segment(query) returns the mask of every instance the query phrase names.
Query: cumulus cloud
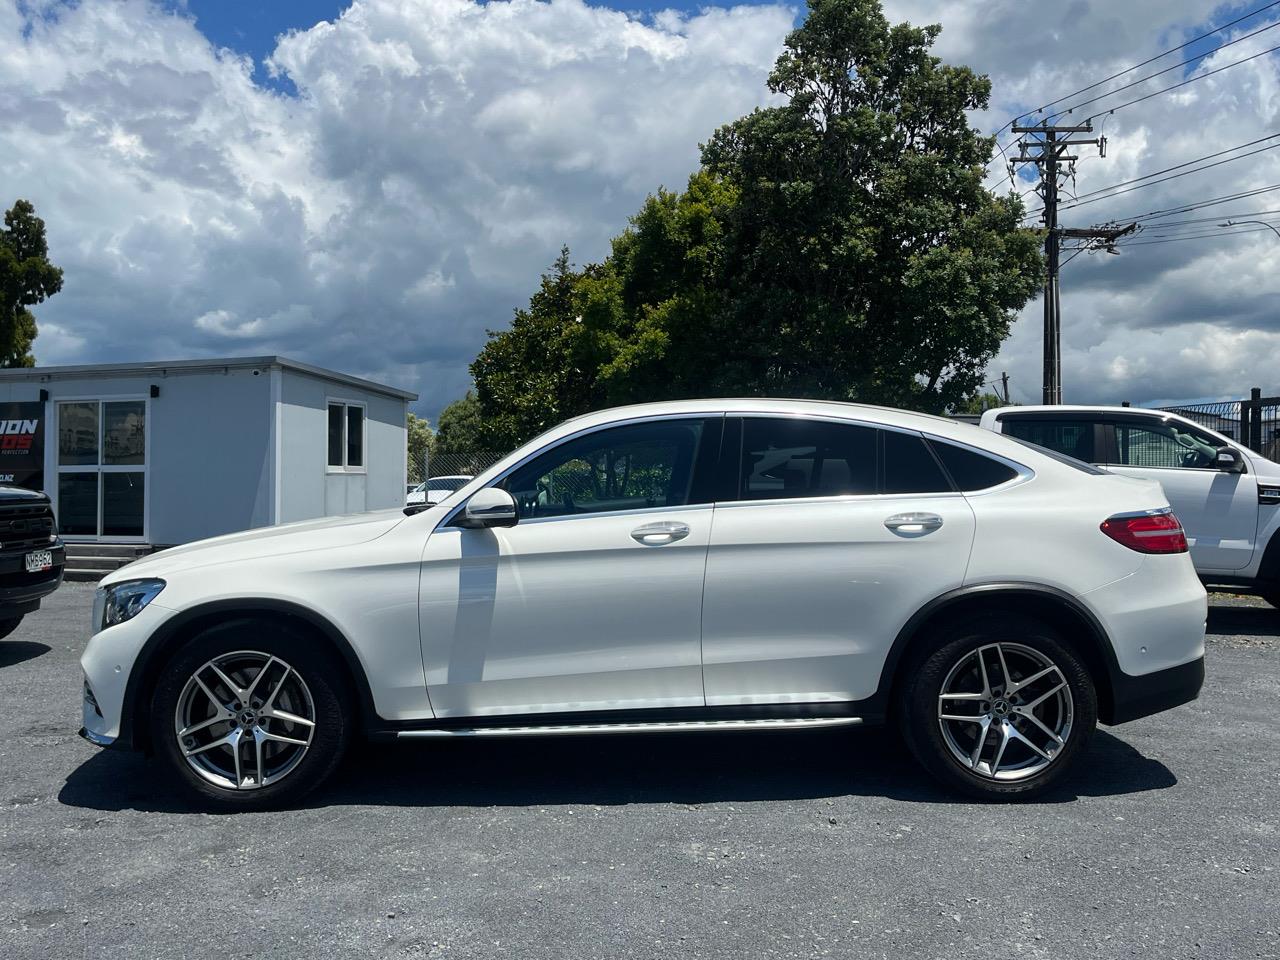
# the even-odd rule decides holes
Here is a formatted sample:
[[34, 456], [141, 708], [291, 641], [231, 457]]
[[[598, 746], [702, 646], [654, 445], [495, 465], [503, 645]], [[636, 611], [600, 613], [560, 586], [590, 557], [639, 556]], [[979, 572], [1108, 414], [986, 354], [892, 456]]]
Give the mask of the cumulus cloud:
[[[1280, 240], [1268, 230], [1238, 236], [1154, 241], [1211, 232], [1233, 214], [1280, 209], [1280, 190], [1250, 199], [1150, 221], [1120, 256], [1084, 254], [1063, 268], [1062, 283], [1064, 395], [1068, 402], [1154, 402], [1198, 398], [1239, 397], [1256, 384], [1269, 394], [1280, 392], [1275, 360], [1280, 342], [1280, 315], [1274, 307], [1280, 288]], [[887, 0], [887, 14], [893, 18], [944, 24], [938, 54], [992, 76], [992, 107], [977, 120], [983, 129], [993, 133], [1011, 119], [1189, 40], [1248, 11], [1244, 7], [1163, 0], [1081, 0], [1053, 7], [1010, 0]], [[1109, 141], [1105, 159], [1086, 149], [1069, 193], [1080, 196], [1280, 131], [1280, 63], [1272, 53], [1093, 121]], [[1099, 198], [1062, 212], [1063, 225], [1083, 227], [1280, 183], [1280, 148], [1125, 194]], [[1025, 309], [990, 373], [1010, 372], [1015, 400], [1040, 402], [1042, 307], [1039, 298]], [[1280, 43], [1280, 29], [1273, 29], [1056, 121], [1064, 124], [1259, 53]], [[1088, 99], [1213, 48], [1213, 41], [1198, 44], [1068, 102]], [[1217, 42], [1233, 40], [1277, 22], [1274, 10], [1217, 35]], [[1011, 187], [999, 163], [992, 166], [992, 184], [1005, 191]], [[1205, 226], [1160, 227], [1160, 223], [1204, 217]], [[1026, 199], [1031, 209], [1040, 207], [1034, 194]]]
[[[27, 196], [48, 221], [52, 256], [67, 271], [65, 290], [41, 308], [36, 354], [42, 364], [274, 351], [417, 389], [429, 414], [467, 388], [466, 366], [490, 329], [503, 327], [565, 242], [578, 262], [599, 258], [647, 193], [662, 185], [680, 187], [697, 162], [697, 147], [717, 126], [766, 101], [765, 77], [798, 11], [795, 5], [745, 5], [637, 16], [575, 0], [358, 0], [337, 19], [281, 37], [267, 65], [290, 93], [256, 84], [251, 60], [210, 44], [190, 18], [141, 0], [70, 3], [0, 1], [0, 132], [5, 200]], [[1064, 365], [1068, 399], [1136, 401], [1239, 394], [1255, 383], [1274, 393], [1280, 240], [1268, 233], [1128, 247], [1122, 256], [1083, 255], [1063, 271]], [[992, 75], [993, 105], [974, 122], [993, 131], [1010, 118], [1161, 51], [1234, 14], [1188, 0], [1081, 0], [1051, 8], [1018, 0], [886, 0], [889, 18], [944, 24], [938, 54]], [[1273, 54], [1106, 118], [1108, 157], [1084, 160], [1072, 190], [1081, 194], [1275, 131], [1280, 77]], [[1063, 213], [1065, 223], [1078, 226], [1280, 181], [1280, 150]], [[992, 371], [1010, 370], [1017, 399], [1039, 398], [1040, 305], [1029, 305]], [[1207, 70], [1280, 42], [1280, 29], [1222, 51], [1198, 67]], [[1208, 214], [1280, 209], [1280, 191]], [[1257, 19], [1230, 32], [1237, 37], [1270, 21]], [[1145, 90], [1182, 77], [1177, 70]]]
[[42, 308], [36, 354], [41, 364], [274, 351], [418, 389], [430, 413], [467, 388], [467, 365], [489, 329], [503, 327], [566, 242], [578, 260], [598, 258], [646, 194], [661, 185], [679, 187], [697, 164], [697, 142], [766, 98], [765, 79], [795, 12], [783, 6], [748, 6], [642, 18], [572, 0], [477, 3], [466, 0], [358, 0], [336, 20], [282, 36], [267, 67], [292, 81], [296, 97], [255, 85], [250, 60], [211, 46], [192, 21], [144, 2], [23, 5], [0, 1], [0, 150], [6, 158], [5, 191], [31, 199], [48, 222], [52, 257], [66, 270], [65, 290]]

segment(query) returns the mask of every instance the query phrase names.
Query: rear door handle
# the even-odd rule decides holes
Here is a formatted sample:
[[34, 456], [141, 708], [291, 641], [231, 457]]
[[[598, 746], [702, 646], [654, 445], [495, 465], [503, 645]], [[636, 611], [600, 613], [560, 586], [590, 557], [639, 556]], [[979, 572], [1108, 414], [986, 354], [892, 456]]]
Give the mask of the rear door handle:
[[938, 529], [943, 525], [943, 519], [936, 514], [915, 512], [892, 515], [884, 521], [885, 527], [894, 532], [906, 535], [929, 533]]
[[660, 546], [670, 544], [685, 538], [689, 535], [690, 529], [687, 524], [676, 521], [660, 521], [645, 524], [632, 531], [631, 537], [639, 543], [646, 546]]

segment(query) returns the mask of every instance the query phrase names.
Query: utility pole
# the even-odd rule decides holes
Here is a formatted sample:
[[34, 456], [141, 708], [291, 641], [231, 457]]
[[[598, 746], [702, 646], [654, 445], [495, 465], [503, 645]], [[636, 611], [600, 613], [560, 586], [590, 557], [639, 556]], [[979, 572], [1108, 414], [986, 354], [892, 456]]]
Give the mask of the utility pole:
[[1003, 401], [1006, 406], [1010, 404], [1009, 389], [1009, 377], [1006, 371], [1001, 373], [1001, 381]]
[[[1084, 145], [1097, 145], [1101, 156], [1105, 156], [1105, 138], [1089, 139], [1072, 139], [1070, 135], [1089, 133], [1093, 130], [1091, 123], [1080, 125], [1051, 125], [1047, 123], [1032, 126], [1014, 125], [1012, 131], [1025, 137], [1019, 142], [1020, 155], [1011, 159], [1012, 163], [1034, 163], [1041, 177], [1039, 191], [1044, 204], [1042, 219], [1046, 228], [1045, 250], [1047, 266], [1044, 288], [1043, 403], [1049, 405], [1062, 404], [1059, 285], [1061, 232], [1058, 223], [1058, 192], [1060, 176], [1072, 174], [1078, 155], [1066, 153], [1069, 148]], [[1034, 139], [1027, 139], [1025, 135], [1034, 135]]]

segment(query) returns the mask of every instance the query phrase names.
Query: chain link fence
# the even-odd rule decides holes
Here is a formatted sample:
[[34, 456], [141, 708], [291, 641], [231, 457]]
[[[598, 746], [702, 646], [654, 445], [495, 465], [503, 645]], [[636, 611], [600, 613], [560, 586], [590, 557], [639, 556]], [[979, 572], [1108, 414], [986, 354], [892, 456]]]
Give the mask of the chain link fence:
[[415, 487], [427, 479], [462, 476], [469, 477], [474, 476], [484, 471], [504, 457], [507, 453], [494, 451], [482, 451], [469, 454], [445, 454], [429, 455], [420, 459], [411, 457], [408, 464], [407, 483]]

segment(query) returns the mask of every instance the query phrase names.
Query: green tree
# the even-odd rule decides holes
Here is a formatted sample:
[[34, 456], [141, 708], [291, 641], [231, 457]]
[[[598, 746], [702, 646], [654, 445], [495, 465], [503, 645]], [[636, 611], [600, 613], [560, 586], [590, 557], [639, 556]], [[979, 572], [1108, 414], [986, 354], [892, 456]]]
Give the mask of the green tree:
[[408, 475], [411, 482], [419, 482], [424, 478], [423, 471], [435, 436], [428, 419], [418, 417], [410, 411], [407, 416], [407, 447]]
[[432, 456], [469, 457], [486, 449], [482, 435], [480, 409], [475, 393], [469, 390], [463, 397], [450, 403], [441, 411], [433, 444], [431, 450]]
[[477, 388], [477, 414], [483, 409], [483, 442], [495, 450], [508, 450], [566, 418], [608, 402], [600, 381], [600, 370], [618, 351], [616, 304], [612, 272], [607, 266], [593, 265], [579, 271], [570, 263], [567, 246], [544, 276], [527, 309], [517, 310], [509, 330], [489, 333], [490, 339], [470, 368]]
[[974, 415], [981, 415], [988, 410], [1006, 406], [1005, 400], [994, 392], [985, 392], [980, 394], [974, 394], [962, 401], [952, 408], [953, 412]]
[[968, 68], [947, 66], [929, 52], [941, 28], [888, 25], [877, 0], [810, 0], [808, 18], [787, 39], [768, 84], [784, 101], [720, 128], [702, 148], [702, 166], [681, 194], [660, 190], [644, 202], [603, 263], [574, 269], [565, 250], [510, 329], [492, 335], [472, 366], [486, 431], [508, 446], [570, 416], [615, 403], [715, 395], [797, 396], [879, 403], [938, 412], [955, 407], [981, 389], [984, 369], [1008, 334], [1012, 319], [1036, 292], [1043, 270], [1038, 232], [1019, 227], [1024, 208], [1017, 196], [996, 197], [983, 184], [994, 141], [968, 126], [967, 113], [987, 106], [991, 83]]
[[30, 347], [37, 335], [36, 319], [28, 307], [41, 303], [62, 288], [62, 270], [49, 262], [44, 221], [35, 215], [34, 205], [20, 198], [4, 216], [5, 231], [0, 232], [0, 367], [30, 367], [36, 365]]
[[723, 332], [733, 332], [744, 375], [729, 389], [876, 402], [940, 412], [975, 391], [1017, 311], [1034, 295], [1043, 273], [1037, 233], [1018, 228], [1023, 209], [1015, 196], [995, 197], [983, 184], [994, 141], [969, 126], [966, 113], [986, 107], [991, 83], [966, 67], [947, 66], [929, 53], [940, 27], [889, 26], [877, 0], [810, 0], [808, 18], [788, 39], [768, 82], [771, 92], [787, 97], [784, 105], [760, 110], [718, 130], [702, 151], [705, 169], [734, 183], [740, 193], [731, 223], [731, 256], [722, 280], [729, 294]]

